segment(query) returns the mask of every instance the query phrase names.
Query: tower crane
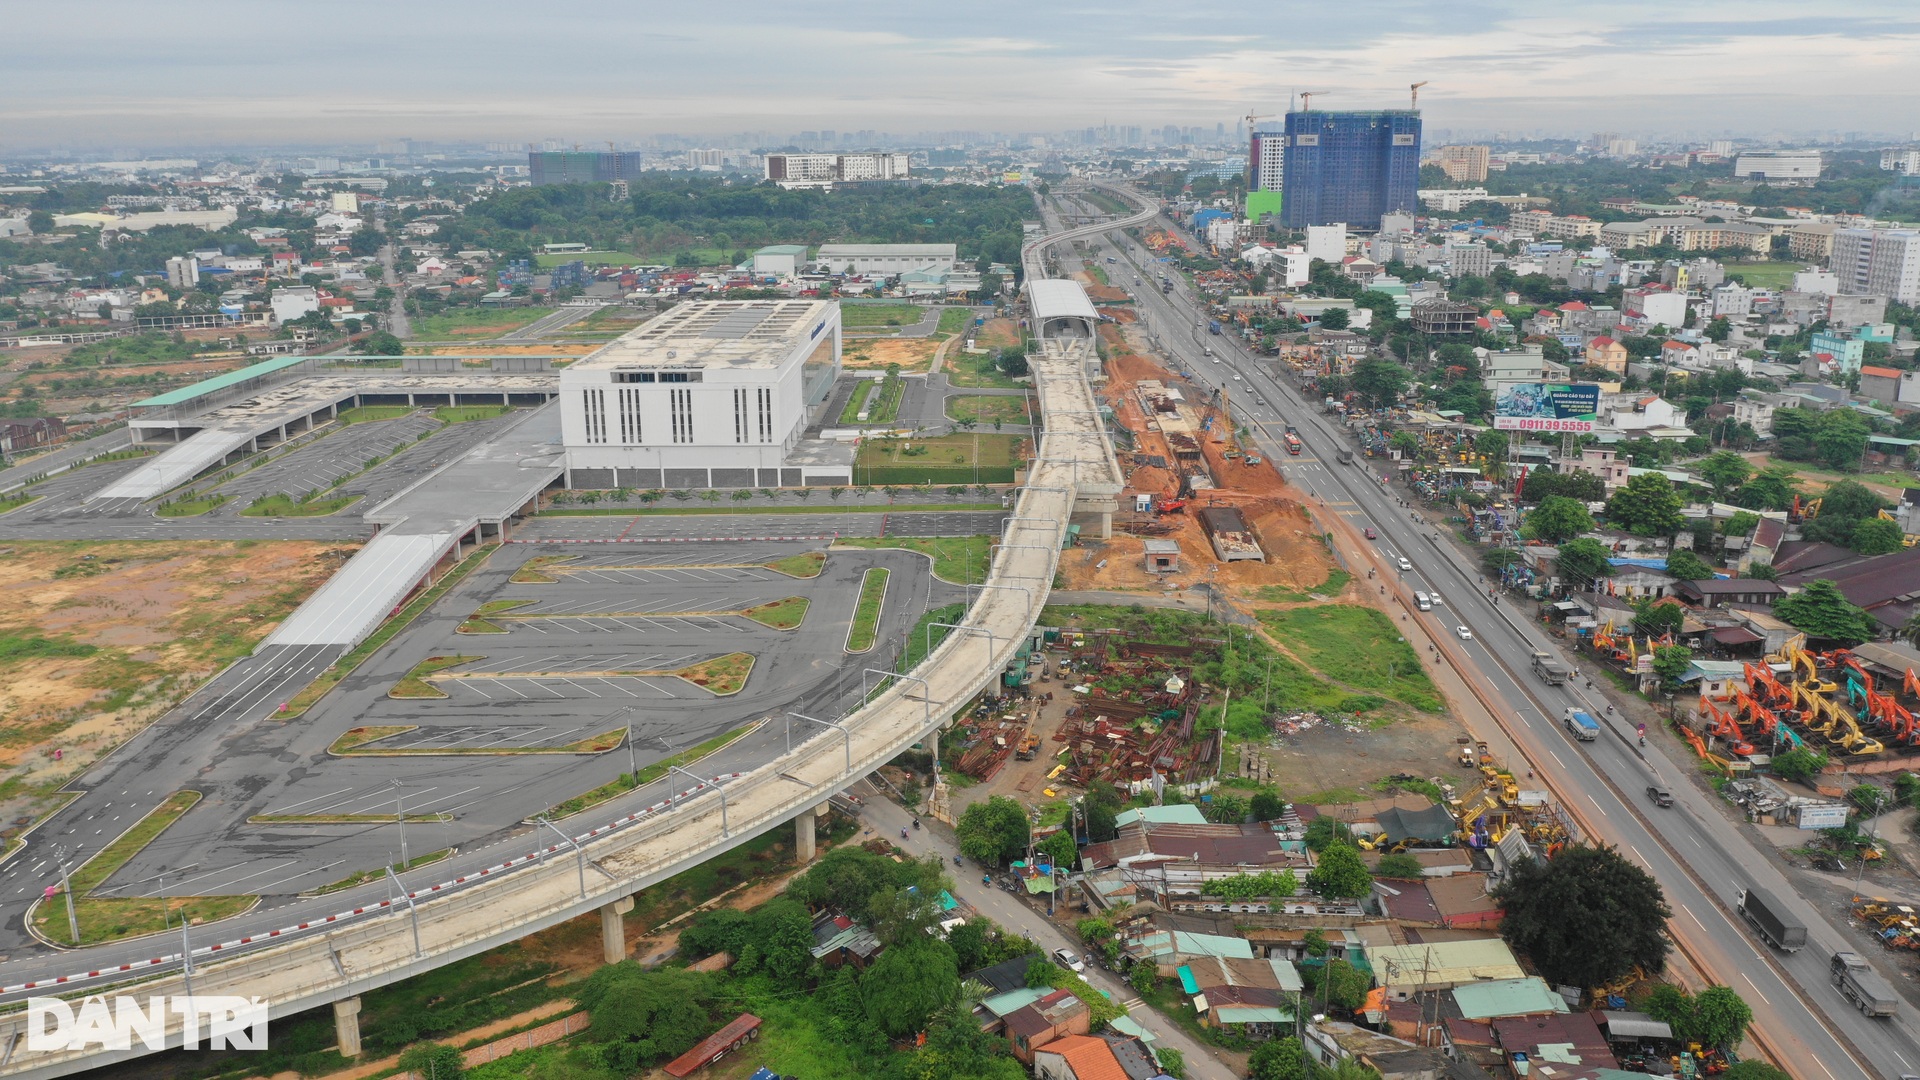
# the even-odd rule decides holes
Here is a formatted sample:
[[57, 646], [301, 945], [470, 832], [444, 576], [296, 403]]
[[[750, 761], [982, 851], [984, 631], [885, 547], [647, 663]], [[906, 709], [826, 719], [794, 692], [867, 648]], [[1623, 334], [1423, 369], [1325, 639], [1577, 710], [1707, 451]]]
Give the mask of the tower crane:
[[1418, 105], [1418, 92], [1421, 87], [1428, 85], [1430, 81], [1426, 80], [1413, 83], [1410, 87], [1411, 105], [1412, 110], [1417, 111]]
[[1273, 114], [1263, 114], [1259, 115], [1249, 114], [1243, 117], [1247, 124], [1248, 135], [1252, 135], [1254, 126], [1258, 121], [1273, 118]]
[[1308, 91], [1299, 93], [1302, 104], [1302, 111], [1311, 111], [1311, 100], [1314, 96], [1323, 95], [1330, 92], [1318, 92]]

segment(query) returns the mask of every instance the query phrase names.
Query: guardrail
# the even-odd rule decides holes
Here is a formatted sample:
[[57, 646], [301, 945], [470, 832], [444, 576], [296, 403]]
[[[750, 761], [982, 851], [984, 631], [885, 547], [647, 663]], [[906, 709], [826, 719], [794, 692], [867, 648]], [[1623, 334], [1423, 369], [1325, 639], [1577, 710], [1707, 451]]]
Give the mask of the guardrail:
[[[817, 736], [748, 772], [708, 778], [648, 807], [492, 867], [352, 910], [193, 950], [190, 975], [178, 953], [108, 969], [0, 988], [0, 997], [79, 991], [93, 995], [132, 976], [144, 995], [221, 994], [265, 997], [270, 1016], [282, 1017], [341, 1000], [515, 940], [631, 895], [816, 807], [945, 723], [951, 714], [991, 683], [1014, 656], [1046, 601], [1076, 496], [1077, 462], [1095, 452], [1110, 455], [1098, 416], [1070, 407], [1049, 424], [985, 583], [959, 623], [973, 633], [952, 633], [917, 666], [842, 720], [850, 738]], [[0, 1077], [56, 1077], [139, 1056], [146, 1050], [26, 1052], [24, 1013], [0, 1016]], [[1089, 390], [1077, 365], [1043, 363], [1034, 369], [1044, 413], [1049, 396], [1081, 404]], [[1030, 255], [1076, 234], [1069, 231], [1029, 247]], [[178, 1018], [167, 1027], [169, 1044], [179, 1044]], [[725, 800], [703, 796], [725, 785]]]

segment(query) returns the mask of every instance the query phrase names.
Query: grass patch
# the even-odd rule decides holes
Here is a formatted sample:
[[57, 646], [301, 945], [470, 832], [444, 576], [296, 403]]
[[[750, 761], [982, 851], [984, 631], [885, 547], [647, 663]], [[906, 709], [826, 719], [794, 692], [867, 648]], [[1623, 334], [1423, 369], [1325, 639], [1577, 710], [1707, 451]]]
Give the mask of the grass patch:
[[167, 518], [183, 518], [205, 514], [229, 501], [230, 496], [219, 494], [207, 494], [194, 498], [162, 502], [155, 510], [157, 516]]
[[1321, 584], [1306, 590], [1293, 590], [1283, 586], [1263, 586], [1254, 590], [1254, 598], [1264, 602], [1285, 603], [1310, 601], [1315, 593], [1325, 596], [1337, 595], [1351, 580], [1353, 576], [1346, 570], [1335, 568], [1330, 571], [1326, 580]]
[[865, 571], [858, 600], [846, 644], [846, 652], [862, 653], [871, 649], [876, 642], [883, 601], [890, 572], [883, 568], [873, 568]]
[[[365, 814], [268, 814], [252, 815], [246, 819], [249, 824], [366, 824], [394, 823], [397, 815], [369, 813]], [[408, 813], [405, 820], [411, 823], [446, 823], [452, 821], [452, 815], [445, 813], [415, 814]]]
[[457, 627], [457, 632], [469, 634], [495, 634], [508, 632], [506, 628], [491, 620], [488, 616], [517, 609], [534, 603], [535, 601], [524, 599], [487, 601]]
[[556, 583], [558, 579], [544, 571], [545, 567], [570, 561], [578, 557], [574, 555], [540, 555], [528, 560], [515, 570], [509, 579], [509, 583], [522, 584], [547, 584]]
[[417, 725], [375, 725], [354, 727], [336, 739], [329, 747], [329, 754], [345, 754], [360, 746], [406, 732], [416, 730]]
[[856, 454], [853, 479], [860, 484], [912, 485], [921, 484], [1012, 483], [1016, 469], [1024, 464], [1028, 441], [1025, 436], [981, 433], [965, 433], [926, 438], [885, 438], [864, 440]]
[[477, 552], [450, 569], [439, 582], [420, 594], [396, 615], [390, 618], [361, 644], [346, 654], [324, 673], [290, 699], [281, 719], [289, 719], [301, 714], [328, 691], [342, 680], [478, 566], [484, 563], [494, 548], [490, 547], [486, 551]]
[[389, 690], [388, 697], [398, 699], [447, 698], [448, 694], [426, 681], [425, 676], [485, 657], [476, 655], [431, 656], [418, 664]]
[[[449, 308], [435, 314], [414, 317], [411, 322], [414, 336], [422, 341], [448, 337], [482, 337], [519, 328], [552, 314], [557, 309], [549, 307], [517, 307], [511, 308], [474, 307], [470, 308]], [[561, 261], [568, 261], [582, 256], [568, 256]]]
[[932, 557], [934, 576], [953, 584], [977, 584], [986, 581], [993, 538], [985, 536], [924, 538], [890, 536], [886, 537], [841, 537], [834, 542], [834, 547], [870, 549], [902, 549], [920, 552]]
[[809, 579], [816, 577], [822, 572], [827, 558], [826, 553], [822, 551], [809, 551], [776, 560], [763, 564], [767, 568], [794, 578]]
[[849, 304], [842, 302], [841, 307], [841, 320], [843, 329], [862, 329], [893, 328], [916, 325], [922, 320], [923, 310], [911, 305], [885, 304]]
[[23, 507], [41, 497], [23, 490], [12, 495], [0, 499], [0, 515]]
[[1767, 261], [1752, 263], [1730, 263], [1725, 266], [1728, 277], [1741, 279], [1748, 287], [1785, 289], [1790, 286], [1795, 273], [1805, 268], [1805, 263], [1797, 261]]
[[400, 405], [383, 405], [379, 406], [361, 406], [340, 411], [335, 418], [335, 423], [345, 426], [357, 423], [403, 418], [415, 411], [414, 406]]
[[999, 395], [967, 395], [948, 398], [946, 404], [947, 415], [953, 420], [992, 424], [996, 422], [1022, 424], [1031, 423], [1028, 398]]
[[553, 820], [581, 812], [666, 775], [670, 766], [684, 768], [699, 759], [714, 753], [751, 731], [757, 725], [749, 724], [729, 731], [640, 769], [638, 774], [624, 773], [615, 780], [551, 807], [543, 815]]
[[319, 492], [315, 492], [297, 500], [282, 493], [261, 497], [240, 512], [242, 516], [252, 517], [301, 518], [327, 516], [336, 513], [360, 499], [359, 494], [331, 497], [318, 497]]
[[[312, 891], [311, 895], [324, 895], [353, 888], [371, 881], [385, 878], [385, 868], [359, 871], [347, 877], [320, 887]], [[394, 863], [391, 867], [395, 873], [404, 873], [412, 869], [440, 861], [453, 854], [454, 848], [443, 848], [409, 860], [405, 865]], [[392, 821], [391, 815], [385, 820]]]
[[1371, 607], [1335, 604], [1258, 612], [1258, 618], [1278, 640], [1328, 678], [1352, 688], [1382, 693], [1424, 712], [1445, 712], [1446, 706], [1402, 634], [1385, 614]]
[[861, 422], [859, 416], [878, 381], [864, 378], [857, 382], [847, 404], [842, 410], [839, 421], [841, 425], [853, 425]]
[[795, 596], [745, 609], [740, 613], [748, 618], [777, 630], [789, 630], [800, 626], [809, 607], [809, 599]]
[[512, 410], [508, 405], [468, 405], [466, 406], [442, 406], [434, 410], [434, 416], [445, 423], [452, 424], [493, 418], [505, 415]]
[[991, 350], [983, 354], [965, 353], [956, 349], [949, 352], [945, 365], [952, 386], [968, 388], [1023, 388], [1031, 384], [1016, 381], [997, 366], [997, 352]]
[[947, 635], [952, 632], [950, 626], [933, 626], [932, 623], [956, 624], [960, 622], [966, 611], [965, 603], [954, 603], [929, 610], [920, 617], [909, 631], [905, 648], [895, 670], [901, 672], [910, 671], [922, 661], [931, 649], [937, 648]]
[[743, 688], [754, 663], [753, 654], [735, 652], [684, 667], [668, 673], [709, 691], [717, 696], [727, 696], [738, 692]]
[[[169, 921], [212, 922], [251, 908], [257, 898], [249, 895], [231, 896], [152, 898], [93, 897], [89, 894], [131, 860], [201, 799], [200, 792], [182, 791], [175, 793], [71, 874], [70, 881], [82, 944], [94, 944], [166, 930]], [[54, 939], [71, 940], [65, 924], [64, 899], [50, 898], [33, 913], [36, 928]]]
[[976, 315], [974, 309], [963, 307], [949, 307], [942, 309], [936, 333], [949, 336], [960, 334], [971, 325]]
[[0, 663], [26, 659], [68, 657], [86, 657], [94, 655], [98, 650], [97, 646], [64, 638], [50, 638], [37, 634], [14, 631], [0, 631]]

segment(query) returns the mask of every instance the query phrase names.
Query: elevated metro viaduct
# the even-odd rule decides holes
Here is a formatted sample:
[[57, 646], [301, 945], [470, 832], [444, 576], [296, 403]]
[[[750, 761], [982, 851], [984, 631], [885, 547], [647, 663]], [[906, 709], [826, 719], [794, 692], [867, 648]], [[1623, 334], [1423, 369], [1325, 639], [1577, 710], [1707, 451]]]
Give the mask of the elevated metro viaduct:
[[[1070, 519], [1076, 514], [1110, 514], [1122, 482], [1105, 426], [1085, 374], [1094, 341], [1083, 313], [1076, 328], [1070, 315], [1030, 360], [1044, 423], [1031, 469], [981, 585], [956, 629], [910, 673], [871, 672], [885, 688], [828, 730], [745, 773], [685, 780], [675, 774], [632, 800], [663, 796], [619, 817], [475, 873], [429, 885], [416, 884], [394, 899], [336, 915], [319, 903], [295, 909], [285, 930], [193, 948], [190, 977], [179, 952], [84, 972], [85, 954], [76, 955], [76, 975], [24, 985], [0, 985], [0, 1003], [46, 994], [73, 997], [119, 989], [145, 998], [193, 994], [264, 997], [274, 1018], [331, 1005], [341, 1052], [353, 1055], [359, 1049], [359, 995], [591, 912], [599, 912], [610, 959], [624, 949], [620, 918], [636, 893], [790, 820], [810, 839], [815, 817], [837, 793], [943, 727], [1013, 661], [1046, 601]], [[29, 1050], [22, 1011], [0, 1015], [0, 1077], [52, 1078], [131, 1059], [149, 1052], [137, 1039], [132, 1050]], [[1034, 267], [1048, 244], [1084, 234], [1074, 229], [1030, 245], [1024, 257]], [[166, 1017], [166, 1044], [182, 1044], [181, 1017]], [[1097, 232], [1151, 219], [1147, 208], [1131, 218], [1090, 228]]]

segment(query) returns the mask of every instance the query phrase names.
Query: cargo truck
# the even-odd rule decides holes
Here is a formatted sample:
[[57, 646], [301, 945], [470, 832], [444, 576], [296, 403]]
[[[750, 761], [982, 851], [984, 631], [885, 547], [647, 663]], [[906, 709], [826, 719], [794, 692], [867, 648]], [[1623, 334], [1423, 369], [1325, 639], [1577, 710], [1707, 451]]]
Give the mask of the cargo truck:
[[1833, 954], [1830, 968], [1831, 980], [1841, 993], [1865, 1015], [1873, 1017], [1887, 1017], [1895, 1015], [1898, 1009], [1898, 999], [1893, 989], [1862, 957], [1850, 951], [1841, 951]]
[[1565, 684], [1571, 674], [1571, 668], [1552, 659], [1551, 655], [1545, 652], [1533, 652], [1532, 657], [1532, 671], [1547, 684], [1556, 686]]
[[1338, 461], [1342, 464], [1351, 464], [1354, 459], [1353, 451], [1346, 449], [1337, 450], [1337, 455]]
[[1209, 320], [1209, 334], [1218, 335], [1221, 333], [1221, 323], [1217, 320]]
[[1784, 907], [1769, 894], [1756, 887], [1749, 887], [1739, 894], [1736, 904], [1737, 909], [1769, 945], [1780, 951], [1794, 952], [1805, 946], [1807, 939], [1807, 928], [1785, 912]]
[[1578, 741], [1594, 741], [1598, 737], [1600, 730], [1597, 720], [1585, 711], [1569, 706], [1565, 711], [1564, 722], [1567, 729]]

